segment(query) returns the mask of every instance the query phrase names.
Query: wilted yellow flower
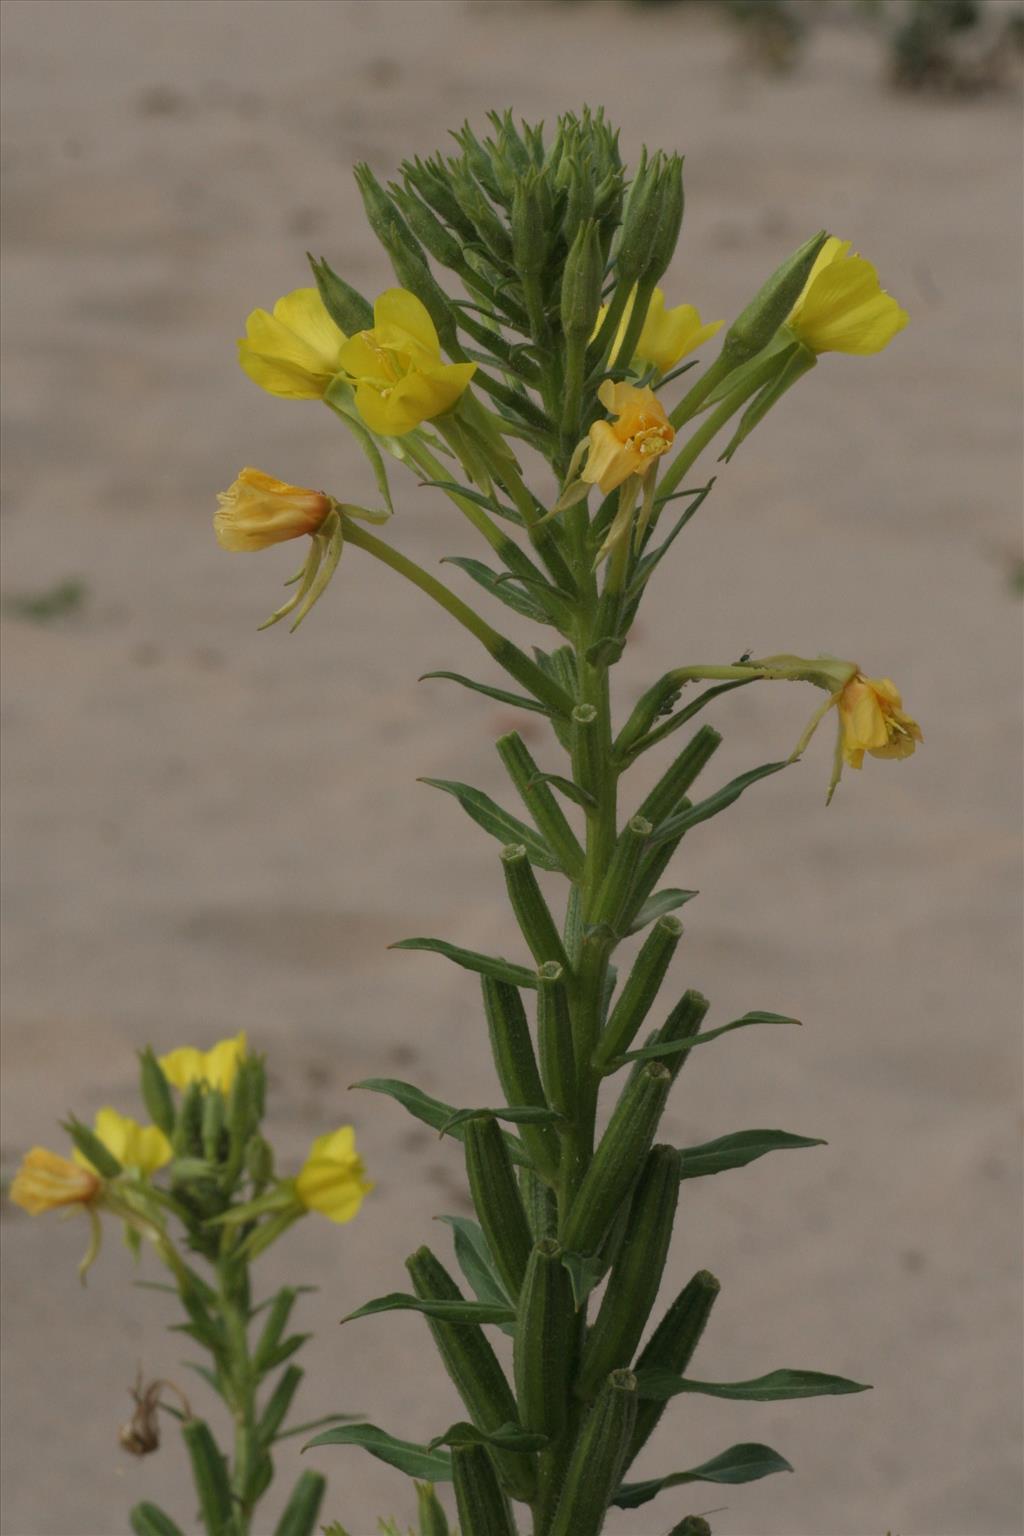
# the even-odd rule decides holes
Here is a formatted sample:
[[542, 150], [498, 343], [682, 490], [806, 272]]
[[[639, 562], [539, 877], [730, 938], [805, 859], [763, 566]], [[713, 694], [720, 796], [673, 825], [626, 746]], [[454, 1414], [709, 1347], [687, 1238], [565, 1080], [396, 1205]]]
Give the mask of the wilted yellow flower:
[[300, 288], [277, 300], [272, 314], [262, 309], [253, 310], [246, 322], [247, 335], [238, 342], [240, 364], [249, 376], [266, 391], [282, 397], [302, 399], [322, 398], [331, 381], [340, 371], [340, 351], [347, 338], [327, 312], [317, 288]]
[[218, 493], [219, 508], [214, 517], [215, 535], [221, 546], [230, 551], [260, 550], [276, 543], [316, 533], [332, 509], [331, 499], [321, 492], [291, 485], [251, 467], [245, 467], [227, 491]]
[[[167, 1164], [172, 1158], [171, 1144], [164, 1132], [156, 1126], [143, 1126], [130, 1117], [122, 1115], [113, 1108], [105, 1107], [96, 1112], [94, 1131], [97, 1137], [123, 1167], [135, 1169], [148, 1176]], [[77, 1147], [72, 1154], [75, 1162], [84, 1168], [92, 1169], [92, 1165]]]
[[240, 1063], [247, 1051], [247, 1039], [244, 1029], [235, 1037], [223, 1040], [206, 1052], [193, 1047], [182, 1047], [159, 1058], [159, 1064], [168, 1080], [176, 1088], [183, 1089], [196, 1082], [225, 1093], [230, 1090]]
[[789, 329], [814, 353], [833, 351], [865, 355], [881, 351], [908, 322], [908, 316], [895, 299], [881, 288], [875, 267], [859, 255], [850, 253], [851, 242], [829, 236], [812, 268], [806, 284], [787, 321]]
[[[721, 329], [722, 321], [703, 324], [695, 306], [683, 304], [666, 311], [664, 291], [656, 287], [651, 297], [642, 329], [634, 351], [635, 358], [656, 367], [660, 373], [667, 373], [671, 368]], [[635, 284], [625, 307], [609, 357], [609, 366], [616, 362], [631, 319], [637, 290]], [[601, 307], [595, 333], [604, 319], [607, 308]]]
[[88, 1206], [100, 1192], [102, 1185], [100, 1178], [94, 1172], [42, 1147], [34, 1147], [25, 1156], [11, 1184], [10, 1197], [12, 1201], [33, 1215], [61, 1207], [79, 1205]]
[[598, 484], [603, 493], [607, 493], [619, 486], [632, 474], [644, 476], [656, 459], [671, 448], [675, 434], [663, 408], [650, 388], [638, 389], [626, 383], [604, 380], [598, 391], [598, 398], [615, 420], [594, 422], [590, 428], [588, 457], [581, 474], [582, 481]]
[[919, 724], [903, 711], [901, 695], [889, 678], [871, 679], [859, 673], [835, 696], [841, 727], [843, 761], [855, 769], [861, 769], [864, 753], [881, 758], [903, 758], [913, 754], [917, 742], [924, 741]]
[[387, 436], [399, 436], [452, 408], [466, 388], [476, 370], [476, 363], [443, 363], [438, 335], [426, 307], [411, 293], [399, 287], [385, 291], [374, 303], [374, 326], [348, 339], [340, 351], [341, 365], [355, 385], [355, 402], [361, 416], [372, 431]]
[[364, 1164], [355, 1151], [355, 1131], [350, 1125], [316, 1139], [304, 1164], [295, 1181], [295, 1192], [302, 1205], [340, 1223], [348, 1222], [357, 1214], [365, 1196], [374, 1186], [366, 1179]]

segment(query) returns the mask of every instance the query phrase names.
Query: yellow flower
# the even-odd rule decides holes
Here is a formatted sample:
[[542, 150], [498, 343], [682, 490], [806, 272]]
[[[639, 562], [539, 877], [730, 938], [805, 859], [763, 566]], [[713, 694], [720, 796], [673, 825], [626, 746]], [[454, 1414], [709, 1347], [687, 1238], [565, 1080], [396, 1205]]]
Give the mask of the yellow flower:
[[221, 546], [230, 551], [260, 550], [276, 543], [316, 533], [332, 509], [331, 499], [320, 492], [288, 484], [251, 467], [245, 467], [228, 490], [218, 493], [219, 510], [214, 515], [215, 535]]
[[230, 1090], [239, 1064], [247, 1053], [246, 1031], [241, 1031], [236, 1037], [220, 1041], [209, 1051], [203, 1052], [193, 1047], [183, 1047], [159, 1058], [159, 1063], [169, 1082], [177, 1088], [183, 1089], [196, 1082], [225, 1093]]
[[78, 1205], [88, 1206], [100, 1192], [102, 1185], [100, 1178], [94, 1172], [42, 1147], [34, 1147], [25, 1155], [11, 1185], [10, 1194], [12, 1201], [33, 1215], [62, 1207]]
[[865, 752], [880, 758], [904, 758], [913, 754], [917, 742], [924, 741], [919, 724], [903, 711], [901, 695], [889, 678], [871, 679], [858, 672], [834, 697], [840, 721], [843, 761], [855, 770], [861, 768]]
[[857, 254], [850, 255], [850, 242], [831, 237], [825, 243], [811, 270], [803, 291], [788, 318], [789, 329], [814, 353], [833, 351], [865, 355], [881, 351], [908, 322], [908, 315], [891, 296], [881, 288], [875, 266]]
[[322, 398], [331, 381], [340, 371], [340, 350], [347, 339], [327, 311], [316, 288], [301, 288], [277, 300], [272, 315], [262, 309], [253, 310], [246, 323], [247, 336], [238, 342], [240, 364], [247, 374], [267, 392], [283, 397], [302, 399]]
[[340, 350], [341, 365], [355, 384], [355, 401], [360, 414], [372, 431], [387, 436], [402, 436], [416, 426], [451, 409], [467, 387], [476, 369], [475, 363], [442, 363], [439, 338], [425, 306], [411, 292], [395, 287], [382, 294], [374, 304], [374, 326], [348, 339]]
[[[155, 1172], [170, 1161], [172, 1154], [171, 1144], [165, 1134], [156, 1126], [143, 1126], [112, 1108], [106, 1107], [99, 1110], [95, 1118], [94, 1131], [99, 1140], [125, 1168], [135, 1169], [147, 1176]], [[92, 1169], [92, 1163], [76, 1148], [72, 1154], [75, 1162], [84, 1168]]]
[[349, 1222], [358, 1213], [364, 1197], [374, 1186], [366, 1179], [364, 1166], [355, 1149], [355, 1132], [350, 1125], [316, 1139], [304, 1164], [295, 1181], [295, 1191], [300, 1203], [309, 1210], [314, 1210], [339, 1223]]
[[[660, 373], [666, 373], [683, 358], [717, 333], [724, 321], [702, 324], [697, 308], [685, 303], [666, 311], [664, 291], [655, 287], [634, 353], [635, 358], [656, 367]], [[632, 315], [637, 289], [635, 284], [623, 313], [609, 358], [609, 367], [616, 362]], [[606, 306], [599, 313], [595, 334], [606, 314]]]
[[590, 428], [588, 457], [581, 474], [582, 481], [598, 484], [606, 494], [622, 484], [629, 476], [646, 474], [656, 458], [669, 450], [674, 440], [674, 431], [660, 403], [650, 388], [638, 389], [626, 383], [604, 380], [598, 391], [598, 398], [615, 420], [594, 422]]

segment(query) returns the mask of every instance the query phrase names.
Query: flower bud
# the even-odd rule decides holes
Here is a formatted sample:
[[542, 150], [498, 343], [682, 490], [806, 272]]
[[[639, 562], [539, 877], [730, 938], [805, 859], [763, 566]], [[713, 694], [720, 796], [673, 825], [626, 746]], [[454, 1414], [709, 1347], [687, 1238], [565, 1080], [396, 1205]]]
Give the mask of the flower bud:
[[652, 286], [668, 268], [674, 254], [682, 224], [684, 209], [684, 195], [682, 174], [683, 160], [678, 154], [672, 154], [667, 159], [657, 180], [655, 203], [657, 210], [657, 221], [651, 237], [647, 263], [642, 274], [645, 285]]
[[723, 353], [736, 365], [754, 356], [768, 344], [785, 321], [803, 290], [812, 268], [827, 239], [827, 232], [823, 230], [806, 242], [779, 266], [729, 328], [723, 343]]
[[537, 277], [544, 271], [551, 238], [551, 220], [552, 212], [551, 195], [547, 177], [540, 171], [532, 170], [516, 183], [511, 213], [512, 250], [516, 268], [521, 277]]
[[601, 291], [604, 272], [604, 264], [597, 222], [591, 218], [579, 226], [566, 260], [561, 291], [561, 322], [564, 335], [586, 341], [592, 335], [601, 305]]
[[658, 200], [658, 185], [665, 159], [659, 150], [650, 160], [645, 149], [627, 196], [617, 251], [615, 256], [616, 284], [628, 290], [645, 273], [650, 263], [652, 244], [657, 234], [661, 216]]
[[372, 307], [367, 300], [332, 270], [325, 258], [316, 259], [307, 252], [307, 258], [310, 264], [322, 302], [330, 317], [346, 336], [366, 328], [372, 324]]

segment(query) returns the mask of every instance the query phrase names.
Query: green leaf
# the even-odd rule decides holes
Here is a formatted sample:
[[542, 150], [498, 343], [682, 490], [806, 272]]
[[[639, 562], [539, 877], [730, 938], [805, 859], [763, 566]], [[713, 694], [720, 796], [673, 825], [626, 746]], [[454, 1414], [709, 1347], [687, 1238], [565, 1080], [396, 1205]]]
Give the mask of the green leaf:
[[444, 679], [456, 682], [462, 686], [508, 705], [547, 715], [549, 710], [535, 699], [474, 681], [462, 675], [447, 671], [433, 671], [422, 675], [418, 680]]
[[571, 779], [552, 773], [541, 773], [530, 781], [530, 787], [537, 784], [546, 783], [556, 788], [571, 801], [585, 809], [596, 806], [596, 800], [589, 792], [583, 789]]
[[[469, 1218], [450, 1215], [442, 1215], [434, 1218], [447, 1224], [453, 1229], [456, 1258], [477, 1299], [482, 1302], [508, 1306], [509, 1299], [496, 1272], [488, 1245], [480, 1224]], [[506, 1332], [515, 1332], [511, 1324], [501, 1325]]]
[[789, 1462], [769, 1447], [755, 1443], [745, 1443], [734, 1446], [695, 1469], [643, 1482], [622, 1485], [612, 1500], [613, 1505], [620, 1508], [636, 1508], [646, 1504], [666, 1489], [698, 1481], [735, 1485], [755, 1481], [778, 1472], [794, 1470]]
[[574, 1301], [577, 1311], [584, 1305], [589, 1295], [603, 1277], [606, 1267], [601, 1254], [583, 1255], [569, 1251], [562, 1251], [562, 1263], [569, 1275], [572, 1288]]
[[800, 1148], [827, 1144], [822, 1138], [807, 1138], [777, 1130], [759, 1129], [730, 1134], [700, 1146], [681, 1149], [681, 1179], [709, 1175], [744, 1166], [774, 1150]]
[[548, 1444], [548, 1437], [542, 1434], [530, 1433], [513, 1423], [505, 1423], [493, 1432], [484, 1431], [472, 1424], [462, 1421], [452, 1425], [441, 1435], [434, 1438], [428, 1445], [431, 1451], [444, 1444], [452, 1447], [472, 1445], [479, 1445], [507, 1451], [528, 1453], [542, 1449]]
[[388, 947], [392, 949], [417, 950], [439, 953], [466, 969], [504, 981], [514, 986], [536, 989], [538, 979], [533, 971], [502, 959], [467, 950], [438, 939], [418, 937], [396, 942]]
[[738, 776], [710, 796], [687, 809], [669, 818], [656, 828], [650, 840], [652, 846], [679, 838], [694, 826], [714, 816], [735, 802], [750, 785], [789, 766], [789, 760], [762, 765]]
[[723, 1399], [765, 1402], [831, 1395], [841, 1395], [871, 1390], [870, 1386], [834, 1375], [811, 1371], [780, 1369], [754, 1379], [732, 1383], [710, 1383], [686, 1379], [664, 1368], [650, 1367], [637, 1373], [639, 1398], [662, 1402], [684, 1393], [698, 1393]]
[[444, 1135], [469, 1120], [479, 1116], [486, 1116], [516, 1124], [563, 1124], [566, 1118], [556, 1110], [542, 1106], [507, 1106], [495, 1108], [463, 1109], [454, 1111], [448, 1121], [440, 1127], [440, 1133]]
[[528, 593], [511, 584], [517, 579], [515, 573], [497, 573], [485, 564], [469, 557], [447, 556], [442, 561], [456, 566], [468, 575], [489, 594], [517, 613], [535, 622], [551, 623], [551, 616]]
[[650, 1045], [619, 1057], [617, 1065], [640, 1060], [654, 1059], [687, 1052], [695, 1047], [738, 1029], [759, 1024], [784, 1024], [800, 1026], [800, 1021], [786, 1016], [760, 1012], [752, 1012], [737, 1020], [683, 1040]]
[[[399, 1080], [372, 1078], [352, 1084], [352, 1088], [376, 1092], [392, 1097], [416, 1118], [439, 1132], [457, 1111], [455, 1107], [434, 1098], [412, 1085]], [[529, 1162], [521, 1143], [514, 1137], [506, 1132], [506, 1144], [513, 1161], [528, 1166]], [[448, 1132], [459, 1140], [464, 1139], [464, 1131], [460, 1126]]]
[[682, 530], [695, 514], [716, 483], [714, 476], [705, 486], [694, 490], [684, 490], [661, 500], [656, 499], [655, 504], [659, 511], [672, 500], [687, 496], [695, 497], [659, 547], [645, 554], [638, 563], [626, 599], [638, 599], [656, 567], [666, 554]]
[[179, 1526], [157, 1506], [149, 1502], [141, 1502], [131, 1509], [130, 1518], [131, 1529], [135, 1536], [184, 1536]]
[[630, 924], [626, 934], [637, 933], [660, 917], [677, 909], [698, 895], [699, 891], [667, 888], [655, 893], [646, 900]]
[[424, 777], [418, 781], [454, 796], [471, 819], [503, 844], [520, 843], [524, 845], [532, 864], [549, 871], [560, 871], [561, 867], [546, 843], [534, 829], [507, 812], [483, 792], [458, 782]]
[[515, 1318], [515, 1310], [508, 1304], [473, 1302], [458, 1300], [427, 1300], [404, 1293], [390, 1293], [384, 1296], [376, 1298], [342, 1318], [342, 1323], [395, 1310], [410, 1310], [450, 1323], [482, 1324], [512, 1322]]
[[384, 1462], [397, 1468], [411, 1477], [432, 1482], [452, 1481], [451, 1455], [443, 1451], [429, 1451], [426, 1447], [397, 1439], [369, 1422], [335, 1427], [316, 1437], [305, 1446], [304, 1450], [326, 1445], [357, 1445]]
[[438, 488], [453, 496], [458, 496], [475, 503], [499, 516], [519, 525], [523, 525], [523, 518], [517, 510], [480, 491], [450, 480], [421, 480], [420, 484], [425, 487]]

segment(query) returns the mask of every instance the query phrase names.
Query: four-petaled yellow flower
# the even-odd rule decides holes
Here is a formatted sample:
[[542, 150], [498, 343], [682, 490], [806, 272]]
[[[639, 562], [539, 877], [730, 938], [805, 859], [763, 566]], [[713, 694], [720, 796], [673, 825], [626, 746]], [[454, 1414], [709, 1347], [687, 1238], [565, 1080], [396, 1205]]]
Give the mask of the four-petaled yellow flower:
[[414, 295], [399, 287], [385, 291], [374, 303], [374, 326], [351, 337], [340, 350], [340, 364], [355, 386], [355, 402], [361, 416], [372, 431], [387, 436], [403, 436], [421, 423], [451, 409], [467, 387], [476, 369], [475, 363], [443, 363], [438, 335], [426, 308]]
[[299, 1202], [309, 1210], [317, 1211], [335, 1222], [344, 1223], [353, 1219], [358, 1212], [365, 1196], [374, 1186], [366, 1179], [364, 1164], [356, 1153], [354, 1128], [346, 1126], [315, 1140], [308, 1156], [295, 1181], [295, 1191]]
[[[720, 321], [703, 324], [695, 307], [686, 303], [666, 311], [664, 290], [654, 288], [642, 329], [634, 351], [634, 357], [644, 363], [652, 364], [662, 375], [719, 331], [724, 322]], [[635, 284], [626, 305], [609, 358], [609, 367], [616, 362], [632, 315], [637, 289]], [[606, 307], [601, 307], [595, 332], [602, 322], [607, 311]]]
[[639, 389], [626, 383], [605, 380], [598, 390], [598, 398], [615, 420], [594, 422], [590, 428], [588, 457], [581, 474], [582, 481], [598, 484], [602, 492], [607, 493], [621, 485], [631, 475], [645, 476], [657, 457], [671, 449], [675, 434], [663, 408], [649, 387]]
[[864, 355], [881, 351], [908, 322], [908, 316], [895, 299], [881, 288], [875, 267], [859, 255], [850, 253], [851, 242], [829, 236], [812, 268], [806, 284], [787, 321], [789, 329], [814, 353], [833, 351]]
[[102, 1183], [94, 1171], [42, 1147], [34, 1147], [25, 1156], [10, 1186], [10, 1199], [32, 1215], [63, 1207], [77, 1205], [88, 1206], [101, 1191]]
[[[172, 1160], [171, 1142], [160, 1128], [152, 1125], [144, 1127], [130, 1117], [122, 1115], [112, 1107], [104, 1107], [97, 1112], [93, 1130], [99, 1140], [124, 1168], [134, 1169], [148, 1177]], [[72, 1154], [75, 1162], [81, 1167], [92, 1170], [93, 1166], [77, 1147]]]
[[291, 485], [251, 467], [245, 467], [227, 491], [218, 493], [219, 508], [214, 517], [215, 535], [221, 546], [229, 551], [250, 551], [264, 549], [276, 543], [316, 533], [332, 509], [331, 499], [321, 492]]
[[234, 1080], [239, 1064], [247, 1052], [247, 1036], [243, 1029], [236, 1037], [223, 1040], [206, 1052], [193, 1047], [183, 1047], [159, 1058], [159, 1063], [169, 1082], [178, 1089], [186, 1089], [193, 1081], [225, 1093], [229, 1091]]
[[277, 300], [272, 314], [262, 309], [253, 310], [246, 323], [247, 336], [238, 342], [240, 364], [249, 376], [269, 393], [288, 398], [305, 399], [322, 398], [331, 381], [341, 370], [340, 351], [347, 338], [328, 313], [316, 288], [300, 288]]
[[901, 694], [889, 678], [871, 679], [858, 672], [834, 697], [840, 721], [843, 761], [855, 770], [861, 768], [865, 752], [880, 758], [904, 758], [914, 754], [916, 743], [924, 741], [919, 724], [903, 711]]

